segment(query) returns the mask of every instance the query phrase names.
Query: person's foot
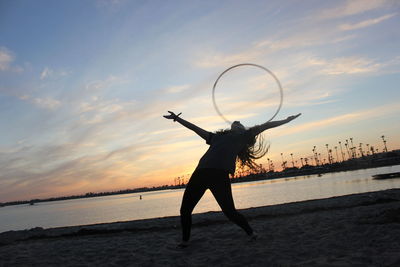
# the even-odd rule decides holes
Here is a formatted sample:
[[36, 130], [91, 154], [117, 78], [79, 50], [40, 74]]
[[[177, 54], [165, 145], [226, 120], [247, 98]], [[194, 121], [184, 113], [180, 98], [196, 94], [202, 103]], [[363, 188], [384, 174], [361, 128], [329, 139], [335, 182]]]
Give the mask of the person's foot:
[[177, 248], [183, 249], [188, 247], [189, 246], [189, 242], [187, 241], [183, 241], [177, 245]]
[[257, 240], [258, 236], [254, 231], [250, 236], [249, 234], [249, 241], [251, 242]]

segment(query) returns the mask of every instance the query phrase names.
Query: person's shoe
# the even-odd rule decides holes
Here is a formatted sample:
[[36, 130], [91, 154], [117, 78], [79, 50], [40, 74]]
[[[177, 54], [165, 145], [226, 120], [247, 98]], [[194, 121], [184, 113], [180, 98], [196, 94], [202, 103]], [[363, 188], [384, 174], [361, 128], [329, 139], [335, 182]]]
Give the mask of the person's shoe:
[[177, 248], [182, 249], [187, 248], [189, 246], [189, 242], [187, 241], [183, 241], [177, 245]]
[[249, 241], [252, 242], [257, 240], [258, 236], [254, 231], [249, 237]]

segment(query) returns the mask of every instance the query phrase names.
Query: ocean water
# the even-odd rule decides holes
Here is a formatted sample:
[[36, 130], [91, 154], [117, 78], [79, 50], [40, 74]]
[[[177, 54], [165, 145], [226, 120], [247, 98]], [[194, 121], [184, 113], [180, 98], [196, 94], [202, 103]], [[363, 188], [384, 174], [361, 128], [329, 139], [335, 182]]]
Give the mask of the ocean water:
[[[99, 197], [40, 203], [33, 205], [19, 205], [0, 208], [0, 232], [12, 230], [20, 230], [38, 227], [46, 228], [134, 220], [179, 215], [180, 203], [183, 195], [184, 189], [167, 190]], [[394, 166], [324, 174], [320, 178], [316, 175], [308, 176], [302, 176], [260, 181], [233, 184], [232, 189], [236, 207], [239, 209], [286, 203], [307, 200], [324, 198], [396, 188], [400, 188], [400, 179], [373, 180], [371, 176], [375, 174], [395, 172], [400, 172], [400, 165]], [[210, 192], [208, 190], [195, 208], [194, 213], [221, 210]]]

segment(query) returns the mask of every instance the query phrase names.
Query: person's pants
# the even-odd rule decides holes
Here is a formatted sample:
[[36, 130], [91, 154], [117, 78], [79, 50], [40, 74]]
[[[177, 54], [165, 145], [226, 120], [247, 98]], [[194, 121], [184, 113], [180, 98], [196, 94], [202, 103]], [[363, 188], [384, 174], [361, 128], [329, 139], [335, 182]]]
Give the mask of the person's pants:
[[190, 237], [191, 226], [192, 222], [191, 217], [192, 211], [207, 189], [209, 188], [227, 218], [235, 223], [239, 226], [249, 235], [253, 233], [252, 229], [243, 215], [242, 215], [236, 210], [234, 205], [228, 171], [216, 169], [196, 169], [192, 175], [186, 187], [182, 201], [180, 212], [181, 218], [181, 223], [183, 236], [182, 237], [184, 241], [188, 241]]

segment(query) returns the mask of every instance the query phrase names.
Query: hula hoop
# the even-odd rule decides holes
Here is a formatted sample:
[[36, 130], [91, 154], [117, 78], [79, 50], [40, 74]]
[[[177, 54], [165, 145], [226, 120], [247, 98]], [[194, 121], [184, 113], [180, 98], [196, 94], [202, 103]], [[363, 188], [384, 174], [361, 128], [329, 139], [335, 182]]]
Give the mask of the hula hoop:
[[275, 117], [279, 112], [282, 106], [283, 102], [283, 90], [280, 82], [274, 73], [273, 73], [268, 69], [262, 66], [256, 64], [250, 63], [241, 63], [243, 64], [238, 64], [230, 67], [221, 73], [216, 80], [213, 86], [212, 93], [212, 98], [214, 107], [216, 111], [223, 120], [229, 124], [233, 123], [227, 119], [221, 112], [218, 107], [215, 98], [215, 90], [219, 80], [225, 73], [235, 68], [243, 66], [251, 66], [259, 68], [265, 71], [272, 76], [275, 80], [278, 86], [280, 95], [280, 102], [275, 112], [271, 118], [266, 122], [268, 122], [275, 118]]

